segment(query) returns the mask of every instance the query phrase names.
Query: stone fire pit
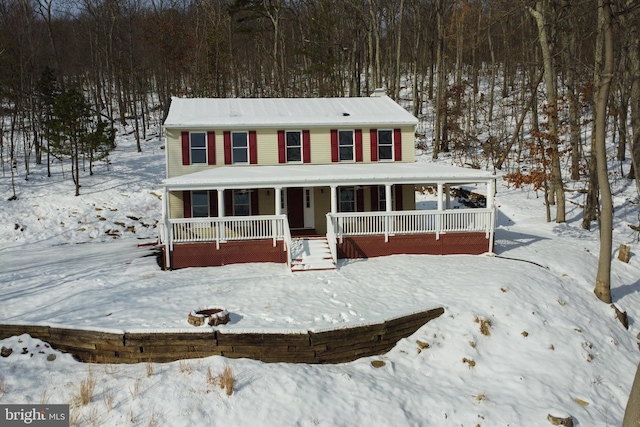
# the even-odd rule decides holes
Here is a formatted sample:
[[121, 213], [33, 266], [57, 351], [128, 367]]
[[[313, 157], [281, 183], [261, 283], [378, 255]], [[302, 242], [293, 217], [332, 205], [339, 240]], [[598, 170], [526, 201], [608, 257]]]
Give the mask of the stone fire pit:
[[222, 308], [211, 308], [209, 309], [204, 309], [196, 311], [191, 311], [188, 316], [188, 321], [191, 325], [196, 326], [202, 326], [207, 322], [209, 326], [217, 326], [221, 324], [225, 324], [229, 322], [229, 312]]

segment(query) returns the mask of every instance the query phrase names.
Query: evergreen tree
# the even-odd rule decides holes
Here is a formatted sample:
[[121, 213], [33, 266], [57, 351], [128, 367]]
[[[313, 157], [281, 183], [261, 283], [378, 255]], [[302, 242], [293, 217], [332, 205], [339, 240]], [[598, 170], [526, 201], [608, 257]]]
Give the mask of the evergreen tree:
[[[56, 98], [60, 93], [60, 89], [54, 71], [51, 67], [46, 66], [43, 70], [36, 86], [38, 103], [38, 110], [42, 133], [46, 134], [47, 132], [46, 127], [48, 122], [52, 117], [53, 106]], [[47, 153], [47, 172], [49, 177], [51, 177], [50, 164], [50, 157], [49, 142], [47, 139], [47, 145], [45, 149]]]
[[108, 155], [114, 150], [116, 146], [115, 137], [115, 131], [112, 127], [108, 127], [106, 122], [102, 120], [98, 120], [95, 124], [95, 130], [87, 135], [86, 146], [89, 157], [89, 165], [90, 175], [93, 175], [93, 162], [102, 160], [109, 164]]
[[113, 129], [107, 128], [107, 124], [101, 120], [94, 123], [91, 118], [90, 104], [79, 89], [71, 88], [55, 98], [52, 110], [52, 116], [46, 123], [47, 138], [50, 142], [49, 150], [53, 156], [61, 160], [70, 159], [72, 167], [72, 176], [75, 186], [75, 196], [79, 195], [80, 184], [79, 179], [79, 162], [80, 156], [85, 154], [89, 156], [90, 161], [106, 159], [108, 155], [115, 147], [115, 137]]

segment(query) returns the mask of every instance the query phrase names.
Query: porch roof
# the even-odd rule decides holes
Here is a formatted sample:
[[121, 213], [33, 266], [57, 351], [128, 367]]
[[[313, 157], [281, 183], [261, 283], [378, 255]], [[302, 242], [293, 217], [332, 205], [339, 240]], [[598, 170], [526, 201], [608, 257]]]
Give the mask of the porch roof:
[[231, 189], [339, 186], [401, 184], [455, 184], [487, 182], [495, 178], [491, 172], [425, 162], [403, 163], [379, 163], [343, 163], [318, 165], [308, 164], [290, 164], [266, 166], [256, 165], [237, 165], [223, 166], [163, 180], [162, 185], [170, 191], [183, 190]]

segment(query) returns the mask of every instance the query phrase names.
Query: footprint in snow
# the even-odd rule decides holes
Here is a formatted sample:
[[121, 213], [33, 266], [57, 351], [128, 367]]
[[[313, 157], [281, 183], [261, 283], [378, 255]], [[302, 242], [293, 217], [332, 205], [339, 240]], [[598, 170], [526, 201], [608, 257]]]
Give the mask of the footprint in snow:
[[333, 298], [329, 300], [332, 303], [336, 305], [347, 307], [348, 307], [348, 304], [345, 303], [334, 299]]

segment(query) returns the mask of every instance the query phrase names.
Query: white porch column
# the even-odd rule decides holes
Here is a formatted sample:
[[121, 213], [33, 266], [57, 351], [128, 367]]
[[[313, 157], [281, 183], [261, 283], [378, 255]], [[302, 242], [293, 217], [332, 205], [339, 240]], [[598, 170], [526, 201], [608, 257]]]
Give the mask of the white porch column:
[[167, 270], [171, 269], [171, 260], [170, 253], [172, 249], [173, 245], [172, 238], [173, 231], [172, 226], [169, 221], [170, 210], [169, 203], [169, 192], [167, 187], [163, 187], [163, 192], [162, 215], [164, 224], [165, 232], [164, 241], [165, 247], [165, 265]]
[[217, 188], [219, 189], [216, 189], [217, 194], [218, 206], [218, 218], [219, 216], [221, 218], [225, 216], [225, 212], [224, 193], [224, 189], [223, 189]]
[[393, 210], [392, 207], [393, 206], [392, 201], [392, 190], [391, 192], [392, 185], [390, 184], [385, 184], [385, 206], [386, 212], [390, 212]]
[[[218, 187], [217, 191], [218, 209], [218, 217], [221, 218], [225, 217], [225, 206], [224, 189]], [[224, 241], [226, 238], [225, 228], [223, 224], [219, 222], [219, 226], [217, 227], [217, 231], [216, 246], [218, 250], [220, 247], [220, 241]]]
[[445, 194], [446, 198], [445, 205], [445, 209], [451, 209], [451, 201], [450, 186], [449, 184], [445, 184]]
[[437, 186], [437, 198], [438, 196], [437, 209], [438, 211], [442, 211], [443, 209], [443, 185], [442, 183], [438, 183]]
[[337, 190], [337, 186], [332, 186], [330, 187], [331, 207], [331, 213], [337, 213], [338, 211], [338, 201]]
[[495, 193], [494, 186], [494, 180], [492, 179], [487, 182], [487, 188], [486, 207], [489, 208], [493, 208], [494, 206], [494, 191]]
[[282, 198], [282, 188], [280, 187], [276, 187], [274, 192], [275, 202], [275, 215], [281, 215], [282, 213], [281, 196]]
[[491, 218], [489, 226], [489, 244], [488, 253], [492, 255], [494, 254], [494, 238], [496, 218], [495, 206], [494, 197], [494, 180], [492, 179], [487, 182], [487, 186], [486, 207], [491, 210]]

